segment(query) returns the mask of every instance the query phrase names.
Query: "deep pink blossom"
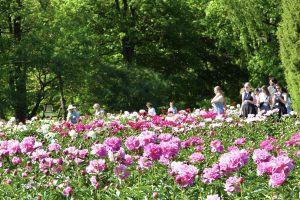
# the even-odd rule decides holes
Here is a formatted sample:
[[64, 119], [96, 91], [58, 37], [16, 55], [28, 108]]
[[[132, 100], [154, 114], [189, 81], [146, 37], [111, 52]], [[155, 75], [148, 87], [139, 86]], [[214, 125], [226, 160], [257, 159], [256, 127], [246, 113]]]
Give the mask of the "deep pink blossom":
[[176, 177], [175, 179], [177, 184], [182, 187], [186, 187], [193, 184], [195, 177], [198, 173], [199, 171], [196, 167], [192, 165], [188, 165], [181, 162], [172, 162], [171, 165], [170, 175], [176, 175]]
[[130, 136], [129, 139], [128, 137], [125, 143], [125, 146], [130, 150], [138, 150], [140, 146], [140, 141], [138, 137], [134, 136]]
[[286, 175], [283, 171], [279, 173], [273, 173], [270, 177], [269, 184], [274, 188], [281, 186], [285, 181], [286, 177]]
[[92, 155], [96, 155], [102, 157], [106, 157], [108, 153], [108, 151], [105, 145], [101, 144], [96, 144], [92, 146], [92, 150], [91, 153]]
[[245, 144], [246, 140], [246, 138], [239, 138], [235, 140], [234, 143], [234, 144], [239, 145]]
[[148, 144], [148, 145], [144, 147], [144, 156], [152, 160], [159, 160], [159, 159], [162, 154], [162, 147], [161, 149], [160, 145], [155, 144], [152, 143]]
[[143, 147], [149, 144], [150, 143], [155, 143], [157, 138], [155, 133], [151, 131], [143, 131], [138, 137], [138, 138], [140, 142], [140, 146]]
[[72, 187], [69, 186], [67, 187], [63, 190], [63, 195], [65, 195], [66, 196], [71, 194], [73, 190], [72, 191]]
[[255, 149], [253, 153], [253, 156], [252, 157], [255, 163], [258, 164], [262, 162], [266, 162], [270, 160], [271, 156], [271, 155], [267, 150], [263, 149]]
[[175, 142], [172, 140], [171, 140], [167, 142], [162, 142], [161, 141], [160, 146], [162, 150], [162, 155], [164, 158], [169, 160], [173, 158], [178, 154], [180, 147], [180, 142]]
[[19, 157], [13, 157], [12, 160], [13, 165], [17, 165], [20, 164], [21, 160]]
[[25, 137], [20, 144], [20, 148], [22, 153], [29, 153], [33, 151], [34, 151], [34, 147], [36, 140], [34, 137]]
[[113, 151], [118, 151], [120, 149], [122, 142], [118, 137], [109, 137], [111, 138], [106, 138], [106, 139], [103, 144], [110, 150]]
[[210, 145], [212, 153], [213, 152], [223, 152], [224, 150], [224, 146], [223, 148], [222, 144], [220, 140], [215, 140], [213, 141], [212, 141]]

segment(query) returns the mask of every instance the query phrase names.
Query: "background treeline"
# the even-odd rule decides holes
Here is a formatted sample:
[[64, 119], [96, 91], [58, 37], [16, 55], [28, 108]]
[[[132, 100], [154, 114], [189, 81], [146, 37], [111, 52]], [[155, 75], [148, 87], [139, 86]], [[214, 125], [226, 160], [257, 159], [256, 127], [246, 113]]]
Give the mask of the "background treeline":
[[205, 100], [213, 97], [213, 87], [218, 84], [223, 88], [231, 102], [239, 101], [239, 90], [244, 82], [250, 80], [255, 87], [267, 84], [268, 76], [274, 76], [281, 82], [285, 83], [284, 70], [281, 63], [281, 58], [286, 70], [287, 79], [295, 106], [298, 104], [299, 72], [300, 68], [299, 59], [299, 0], [285, 0], [281, 1], [267, 0], [230, 1], [226, 0], [211, 1], [206, 0], [40, 0], [0, 0], [0, 118], [15, 116], [22, 121], [26, 118], [30, 118], [40, 113], [44, 105], [50, 103], [63, 115], [67, 104], [72, 103], [79, 105], [81, 113], [88, 112], [94, 102], [99, 102], [109, 111], [127, 110], [131, 111], [143, 108], [146, 101], [152, 101], [155, 107], [167, 105], [170, 100], [174, 100], [179, 108], [204, 106]]

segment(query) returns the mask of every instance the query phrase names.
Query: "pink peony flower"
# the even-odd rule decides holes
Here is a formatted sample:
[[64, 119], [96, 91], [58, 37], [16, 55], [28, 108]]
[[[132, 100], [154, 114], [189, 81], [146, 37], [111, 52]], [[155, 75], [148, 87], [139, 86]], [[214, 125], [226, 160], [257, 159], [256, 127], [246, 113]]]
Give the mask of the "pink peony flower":
[[22, 153], [32, 153], [30, 152], [34, 151], [34, 147], [36, 140], [34, 137], [25, 137], [20, 144], [20, 148]]
[[200, 162], [204, 160], [204, 155], [200, 153], [193, 153], [193, 154], [189, 156], [189, 158], [192, 163], [196, 163]]
[[296, 157], [300, 157], [300, 150], [299, 150], [295, 152], [294, 155]]
[[17, 165], [20, 164], [21, 160], [19, 157], [13, 157], [12, 160], [13, 165]]
[[66, 196], [71, 194], [72, 192], [72, 187], [69, 186], [67, 187], [63, 190], [63, 195], [65, 195]]
[[170, 134], [160, 134], [158, 137], [158, 138], [160, 141], [161, 142], [168, 142], [169, 141], [174, 137]]
[[201, 145], [195, 147], [195, 151], [199, 152], [205, 149], [205, 146], [204, 145], [200, 146]]
[[94, 160], [90, 161], [88, 166], [86, 168], [86, 172], [89, 174], [98, 174], [105, 170], [106, 166], [105, 164], [105, 160], [101, 159], [97, 160]]
[[138, 137], [138, 138], [140, 142], [140, 146], [143, 147], [149, 144], [150, 143], [155, 143], [157, 138], [154, 132], [150, 131], [143, 131]]
[[254, 149], [253, 155], [252, 157], [255, 163], [258, 164], [262, 162], [266, 162], [270, 160], [271, 156], [271, 155], [267, 150], [263, 149], [256, 149], [255, 151]]
[[239, 150], [239, 148], [235, 146], [229, 146], [228, 148], [228, 152], [229, 151]]
[[286, 176], [284, 172], [283, 171], [280, 173], [273, 173], [270, 177], [269, 184], [274, 188], [278, 187], [283, 184], [286, 178]]
[[19, 152], [20, 150], [20, 145], [19, 141], [15, 140], [8, 140], [7, 150], [9, 151], [9, 155], [13, 155]]
[[205, 168], [203, 172], [202, 179], [204, 183], [209, 184], [218, 179], [221, 178], [221, 174], [220, 167], [218, 164], [216, 164], [211, 168]]
[[128, 138], [127, 139], [125, 143], [125, 146], [130, 150], [138, 150], [140, 146], [140, 140], [135, 136], [131, 136]]
[[230, 177], [226, 180], [225, 189], [225, 190], [229, 195], [233, 193], [234, 192], [239, 192], [240, 190], [240, 185], [243, 181], [243, 178], [242, 177], [236, 178], [238, 177]]
[[171, 175], [176, 175], [176, 177], [175, 179], [177, 184], [182, 187], [186, 187], [193, 184], [195, 178], [199, 171], [195, 166], [191, 165], [184, 164], [181, 162], [172, 162], [171, 165], [171, 172], [170, 170]]
[[234, 143], [234, 144], [239, 145], [245, 144], [246, 140], [246, 138], [239, 138], [235, 140]]
[[96, 176], [92, 176], [90, 179], [91, 185], [95, 187], [96, 187], [98, 183], [96, 179]]
[[152, 143], [148, 144], [148, 145], [144, 147], [144, 154], [143, 156], [150, 158], [152, 160], [159, 160], [159, 159], [162, 154], [162, 150], [160, 146], [160, 145], [155, 144]]
[[48, 155], [46, 151], [42, 149], [37, 149], [32, 153], [31, 157], [33, 161], [41, 160], [47, 157], [48, 157]]
[[207, 200], [221, 200], [221, 198], [216, 194], [214, 195], [208, 195], [206, 199]]
[[92, 149], [91, 153], [92, 155], [96, 155], [102, 157], [106, 157], [108, 155], [108, 151], [105, 145], [101, 144], [96, 144], [92, 146]]
[[50, 151], [59, 152], [61, 150], [61, 146], [59, 144], [55, 143], [51, 144], [48, 146], [48, 151], [49, 151], [52, 152]]
[[228, 153], [222, 154], [219, 160], [219, 162], [220, 170], [225, 173], [231, 172], [235, 172], [240, 168], [246, 164], [247, 164], [249, 156], [246, 150], [242, 149], [243, 150], [234, 150]]
[[138, 160], [139, 168], [142, 169], [146, 168], [150, 168], [153, 164], [152, 162], [147, 159], [149, 158], [144, 157], [140, 157]]
[[173, 158], [178, 154], [180, 147], [180, 142], [176, 142], [176, 141], [171, 140], [167, 142], [162, 142], [161, 141], [160, 146], [162, 150], [162, 155], [165, 159], [169, 160]]
[[200, 145], [204, 143], [203, 139], [198, 137], [193, 137], [189, 138], [187, 142], [189, 143], [189, 146], [193, 146]]
[[272, 151], [274, 148], [273, 144], [277, 142], [276, 141], [275, 139], [271, 139], [269, 140], [265, 140], [260, 143], [260, 148], [263, 149], [267, 150], [268, 151]]
[[88, 150], [86, 149], [82, 149], [84, 150], [79, 150], [78, 153], [78, 157], [82, 159], [86, 157], [88, 153]]
[[211, 152], [223, 152], [224, 150], [224, 146], [223, 148], [222, 144], [220, 140], [215, 140], [213, 141], [212, 141], [210, 145], [211, 149]]
[[106, 139], [103, 144], [110, 150], [113, 151], [118, 151], [120, 149], [122, 142], [118, 137], [112, 137], [110, 138], [106, 138]]

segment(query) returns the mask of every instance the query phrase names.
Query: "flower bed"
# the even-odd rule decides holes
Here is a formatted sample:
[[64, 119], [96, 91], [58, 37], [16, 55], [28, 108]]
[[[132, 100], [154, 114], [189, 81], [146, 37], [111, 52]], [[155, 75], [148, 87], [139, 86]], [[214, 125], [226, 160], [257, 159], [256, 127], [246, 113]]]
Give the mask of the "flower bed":
[[1, 178], [0, 195], [8, 198], [31, 199], [71, 199], [149, 199], [153, 198], [162, 199], [299, 199], [300, 186], [299, 161], [300, 152], [298, 147], [300, 143], [299, 124], [295, 115], [278, 118], [276, 113], [244, 119], [237, 117], [237, 111], [233, 109], [228, 109], [226, 115], [218, 115], [203, 111], [197, 110], [191, 113], [183, 111], [175, 115], [166, 115], [150, 117], [133, 113], [127, 113], [120, 115], [108, 114], [105, 119], [95, 120], [88, 116], [82, 117], [80, 123], [74, 125], [63, 121], [59, 122], [48, 120], [36, 120], [30, 121], [25, 125], [17, 125], [10, 122], [0, 124], [0, 168]]

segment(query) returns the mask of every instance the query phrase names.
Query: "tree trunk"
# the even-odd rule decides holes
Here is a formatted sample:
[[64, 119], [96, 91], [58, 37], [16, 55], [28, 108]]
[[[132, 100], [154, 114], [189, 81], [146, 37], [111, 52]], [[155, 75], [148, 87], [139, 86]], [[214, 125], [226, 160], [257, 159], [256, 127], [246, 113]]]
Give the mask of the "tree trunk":
[[22, 67], [22, 65], [16, 67], [15, 76], [15, 89], [16, 87], [15, 94], [15, 113], [16, 117], [20, 122], [25, 123], [25, 122], [27, 118], [27, 96], [26, 87], [27, 71], [26, 67]]
[[64, 95], [64, 84], [61, 76], [60, 74], [58, 75], [57, 76], [59, 83], [59, 87], [61, 99], [61, 108], [63, 113], [63, 117], [65, 121], [67, 117], [66, 105], [66, 101]]
[[[16, 62], [15, 65], [15, 72], [14, 76], [15, 86], [15, 94], [14, 98], [15, 100], [15, 114], [18, 121], [25, 123], [27, 116], [27, 93], [26, 89], [27, 71], [26, 66], [25, 66], [20, 62]], [[20, 42], [21, 40], [22, 35], [21, 22], [21, 16], [16, 16], [14, 20], [13, 21], [13, 34], [16, 41], [16, 42]], [[21, 10], [22, 6], [21, 0], [16, 0], [19, 10]]]

